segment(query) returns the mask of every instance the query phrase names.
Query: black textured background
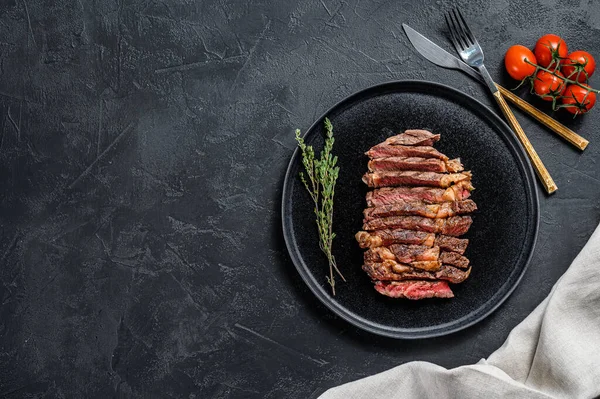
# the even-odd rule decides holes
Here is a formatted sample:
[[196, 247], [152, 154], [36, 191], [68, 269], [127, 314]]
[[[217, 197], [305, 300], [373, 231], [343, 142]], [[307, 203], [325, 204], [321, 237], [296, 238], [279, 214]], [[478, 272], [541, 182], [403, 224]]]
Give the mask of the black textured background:
[[[542, 218], [539, 239], [531, 266], [517, 290], [495, 314], [473, 328], [444, 338], [405, 342], [385, 339], [355, 330], [319, 305], [301, 281], [287, 255], [281, 236], [280, 198], [283, 175], [294, 145], [293, 128], [307, 128], [322, 112], [347, 95], [374, 84], [396, 79], [424, 79], [450, 84], [492, 105], [482, 86], [457, 72], [438, 69], [415, 53], [400, 30], [404, 21], [447, 48], [442, 13], [454, 3], [446, 0], [410, 2], [358, 0], [342, 1], [320, 0], [283, 2], [165, 1], [4, 0], [0, 2], [0, 182], [1, 186], [0, 297], [0, 397], [222, 397], [314, 398], [328, 387], [375, 373], [410, 360], [426, 360], [450, 367], [477, 361], [501, 345], [510, 330], [538, 304], [574, 258], [600, 220], [599, 109], [576, 121], [563, 119], [592, 142], [583, 155], [528, 118], [519, 119], [560, 188], [554, 196], [541, 200]], [[591, 0], [573, 1], [551, 0], [524, 2], [499, 0], [459, 2], [483, 45], [491, 75], [512, 87], [501, 65], [504, 52], [513, 42], [532, 46], [541, 33], [561, 33], [572, 49], [587, 49], [600, 59], [600, 8]]]

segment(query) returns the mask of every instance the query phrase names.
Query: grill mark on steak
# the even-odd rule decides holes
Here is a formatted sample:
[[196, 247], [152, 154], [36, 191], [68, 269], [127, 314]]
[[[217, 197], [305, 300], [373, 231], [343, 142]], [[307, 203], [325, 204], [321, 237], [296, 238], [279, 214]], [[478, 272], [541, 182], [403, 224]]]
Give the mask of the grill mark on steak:
[[435, 239], [435, 235], [429, 233], [410, 230], [398, 229], [394, 230], [384, 229], [371, 232], [361, 231], [356, 233], [355, 237], [361, 248], [372, 248], [382, 246], [388, 246], [392, 244], [409, 244], [431, 246], [433, 245]]
[[398, 202], [394, 204], [384, 205], [378, 207], [368, 208], [364, 209], [364, 223], [380, 217], [399, 216], [420, 216], [430, 218], [446, 218], [462, 214], [470, 213], [476, 209], [475, 203], [471, 200], [466, 200], [462, 201], [448, 202], [440, 204], [427, 204], [423, 202]]
[[460, 238], [443, 235], [437, 235], [435, 239], [434, 245], [440, 247], [440, 249], [447, 251], [455, 252], [462, 255], [465, 251], [470, 240]]
[[368, 172], [363, 177], [363, 181], [370, 187], [398, 186], [401, 185], [439, 187], [446, 188], [455, 183], [463, 181], [470, 181], [471, 177], [471, 173], [467, 171], [459, 173], [445, 174], [434, 172], [402, 171], [383, 171], [381, 172]]
[[438, 271], [429, 271], [412, 269], [395, 272], [391, 264], [387, 263], [371, 263], [369, 262], [362, 265], [363, 270], [370, 276], [372, 280], [385, 281], [396, 281], [417, 279], [434, 280], [444, 280], [453, 283], [460, 283], [466, 280], [470, 274], [471, 269], [464, 270], [448, 265], [442, 265]]
[[452, 298], [454, 295], [446, 281], [413, 281], [391, 282], [385, 282], [379, 281], [375, 283], [374, 287], [380, 294], [394, 298], [404, 298], [412, 300], [417, 300], [429, 298]]
[[372, 159], [398, 156], [399, 157], [409, 157], [432, 158], [437, 158], [445, 161], [449, 159], [447, 156], [441, 153], [431, 146], [411, 146], [393, 145], [382, 143], [373, 147], [365, 153]]
[[409, 129], [402, 133], [394, 136], [392, 136], [385, 140], [385, 143], [393, 145], [421, 146], [431, 146], [440, 139], [440, 134], [434, 134], [426, 130], [420, 129]]
[[471, 216], [456, 216], [445, 219], [433, 219], [417, 216], [393, 216], [374, 219], [363, 224], [363, 230], [375, 230], [397, 228], [408, 230], [412, 230], [423, 231], [431, 233], [441, 233], [445, 235], [459, 236], [467, 232], [472, 223]]
[[[449, 252], [443, 251], [439, 256], [439, 260], [444, 264], [451, 265], [463, 269], [467, 269], [470, 263], [469, 259], [456, 252]], [[389, 251], [392, 252], [394, 251]]]
[[439, 203], [449, 201], [458, 201], [467, 199], [470, 195], [470, 192], [473, 188], [470, 182], [460, 182], [446, 189], [426, 187], [389, 187], [379, 188], [368, 192], [366, 198], [368, 207], [374, 207], [394, 204], [399, 202], [414, 201], [423, 201], [427, 203]]

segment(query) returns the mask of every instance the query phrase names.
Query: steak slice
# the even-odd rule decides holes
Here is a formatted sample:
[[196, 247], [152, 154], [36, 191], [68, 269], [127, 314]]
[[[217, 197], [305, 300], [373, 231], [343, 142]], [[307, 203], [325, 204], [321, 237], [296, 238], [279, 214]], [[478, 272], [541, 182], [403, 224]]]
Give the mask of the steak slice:
[[471, 216], [456, 216], [445, 219], [434, 219], [416, 216], [390, 216], [371, 220], [363, 224], [363, 230], [375, 230], [397, 228], [408, 230], [412, 230], [423, 231], [431, 233], [440, 233], [453, 236], [459, 236], [467, 232], [472, 223]]
[[418, 129], [419, 130], [407, 130], [403, 133], [387, 138], [384, 143], [394, 145], [422, 146], [431, 146], [440, 139], [440, 134], [434, 134], [426, 130]]
[[408, 263], [416, 261], [437, 261], [440, 254], [440, 247], [431, 247], [420, 245], [393, 244], [389, 246], [389, 250], [395, 257], [398, 262], [404, 263]]
[[455, 183], [463, 181], [470, 181], [471, 177], [471, 172], [466, 172], [449, 174], [445, 174], [434, 172], [404, 171], [383, 171], [379, 172], [369, 172], [364, 175], [362, 180], [370, 187], [374, 187], [397, 186], [401, 185], [437, 187], [446, 188]]
[[364, 223], [380, 217], [411, 215], [427, 217], [428, 218], [446, 218], [462, 214], [470, 213], [477, 209], [475, 203], [471, 200], [466, 200], [462, 201], [448, 202], [440, 204], [427, 204], [423, 202], [398, 202], [394, 204], [364, 209]]
[[409, 201], [423, 201], [427, 203], [439, 203], [447, 201], [457, 201], [466, 199], [470, 196], [470, 192], [473, 188], [469, 182], [460, 182], [446, 189], [425, 187], [388, 187], [376, 189], [368, 192], [366, 198], [368, 207], [375, 207]]
[[365, 222], [382, 217], [395, 216], [410, 215], [421, 216], [431, 218], [435, 218], [438, 213], [440, 208], [440, 204], [428, 204], [421, 202], [414, 201], [412, 202], [398, 201], [397, 203], [389, 205], [384, 205], [365, 209], [363, 213]]
[[[416, 269], [430, 271], [438, 271], [442, 265], [440, 261], [436, 260], [414, 261], [403, 263], [398, 262], [395, 256], [386, 247], [378, 247], [378, 248], [366, 250], [363, 256], [365, 265], [380, 265], [387, 268], [395, 273], [401, 273], [410, 271]], [[387, 257], [389, 254], [392, 258]], [[384, 248], [384, 252], [380, 250]]]
[[404, 244], [408, 244], [432, 246], [435, 238], [434, 234], [410, 230], [404, 230], [400, 229], [392, 230], [385, 229], [371, 232], [360, 231], [354, 235], [361, 248], [373, 248], [382, 246], [386, 246], [397, 243]]
[[439, 235], [435, 237], [435, 241], [434, 245], [440, 247], [440, 249], [447, 251], [455, 252], [463, 255], [465, 251], [469, 242], [469, 239], [464, 239], [443, 235]]
[[368, 162], [368, 167], [369, 171], [397, 171], [401, 170], [414, 171], [446, 172], [448, 171], [446, 164], [443, 160], [433, 158], [403, 157], [388, 157], [386, 158], [381, 158], [373, 159]]
[[394, 298], [404, 298], [412, 300], [417, 300], [429, 298], [452, 298], [454, 295], [446, 281], [413, 281], [391, 282], [385, 282], [379, 281], [375, 283], [375, 290], [383, 295]]
[[437, 158], [445, 161], [449, 159], [447, 156], [441, 153], [431, 146], [410, 146], [394, 145], [382, 143], [371, 148], [366, 154], [373, 159], [377, 158], [394, 157], [394, 156], [403, 157]]
[[413, 269], [403, 269], [396, 271], [389, 262], [378, 263], [366, 262], [362, 267], [365, 272], [370, 276], [372, 280], [385, 281], [397, 281], [415, 279], [438, 280], [444, 280], [453, 283], [460, 283], [467, 279], [470, 273], [471, 269], [463, 270], [447, 265], [443, 265], [436, 271], [429, 271]]
[[439, 259], [442, 263], [458, 267], [462, 269], [467, 269], [469, 266], [469, 259], [462, 255], [458, 253], [454, 252], [448, 252], [444, 251], [439, 255]]

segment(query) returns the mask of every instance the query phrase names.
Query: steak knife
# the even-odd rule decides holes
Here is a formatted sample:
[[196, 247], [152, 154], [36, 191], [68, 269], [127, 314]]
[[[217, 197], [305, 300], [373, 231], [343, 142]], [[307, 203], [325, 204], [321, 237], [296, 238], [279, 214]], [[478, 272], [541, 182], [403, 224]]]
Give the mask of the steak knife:
[[[444, 68], [459, 70], [474, 78], [482, 83], [485, 83], [481, 75], [476, 71], [461, 60], [446, 51], [406, 24], [402, 24], [409, 40], [415, 49], [425, 58], [434, 64]], [[550, 117], [502, 86], [496, 84], [503, 97], [562, 137], [580, 150], [584, 150], [590, 142], [562, 124]]]

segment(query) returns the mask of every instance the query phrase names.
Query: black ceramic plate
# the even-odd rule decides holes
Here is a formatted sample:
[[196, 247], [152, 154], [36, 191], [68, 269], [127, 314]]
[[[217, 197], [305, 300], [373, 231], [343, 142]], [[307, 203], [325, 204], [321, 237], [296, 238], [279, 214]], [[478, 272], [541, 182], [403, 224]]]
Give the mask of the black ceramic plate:
[[[298, 177], [302, 167], [299, 150], [293, 154], [285, 179], [282, 202], [284, 236], [290, 255], [300, 275], [316, 296], [335, 313], [356, 326], [374, 333], [397, 338], [421, 338], [443, 335], [463, 329], [483, 319], [496, 309], [514, 289], [524, 273], [535, 245], [539, 218], [538, 199], [533, 172], [524, 152], [511, 130], [495, 113], [472, 97], [444, 85], [422, 81], [399, 81], [376, 86], [352, 95], [326, 112], [334, 127], [334, 152], [339, 158], [340, 174], [336, 189], [334, 227], [337, 237], [334, 242], [334, 254], [347, 282], [337, 279], [336, 296], [332, 296], [325, 277], [328, 271], [327, 262], [320, 251], [310, 199]], [[387, 137], [390, 129], [396, 133], [409, 128], [425, 128], [442, 135], [435, 147], [448, 156], [461, 158], [466, 169], [473, 171], [473, 183], [476, 188], [472, 195], [479, 209], [473, 216], [474, 222], [466, 237], [471, 240], [466, 254], [471, 261], [472, 271], [470, 276], [463, 284], [451, 285], [456, 298], [414, 301], [387, 298], [377, 293], [367, 275], [361, 270], [362, 254], [353, 236], [360, 230], [367, 189], [361, 178], [367, 168], [367, 158], [363, 153]], [[323, 117], [306, 132], [305, 140], [319, 152], [323, 144]]]

